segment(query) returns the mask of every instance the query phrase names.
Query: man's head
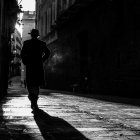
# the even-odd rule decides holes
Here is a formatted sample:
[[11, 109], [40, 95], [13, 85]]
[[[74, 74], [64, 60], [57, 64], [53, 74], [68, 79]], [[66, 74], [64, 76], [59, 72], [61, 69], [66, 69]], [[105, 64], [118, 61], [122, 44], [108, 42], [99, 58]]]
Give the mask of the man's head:
[[32, 39], [33, 38], [37, 38], [39, 35], [39, 31], [36, 29], [32, 29], [30, 33], [28, 34], [31, 34]]

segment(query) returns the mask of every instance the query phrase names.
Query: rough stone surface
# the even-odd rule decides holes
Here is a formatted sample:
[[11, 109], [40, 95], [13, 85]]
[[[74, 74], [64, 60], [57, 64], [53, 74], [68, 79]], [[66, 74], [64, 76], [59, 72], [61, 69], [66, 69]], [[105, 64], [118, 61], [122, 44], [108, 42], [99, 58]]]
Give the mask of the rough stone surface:
[[41, 89], [40, 93], [40, 97], [38, 101], [39, 110], [32, 111], [30, 107], [30, 103], [27, 97], [28, 93], [26, 89], [17, 84], [9, 87], [8, 91], [8, 95], [0, 103], [0, 140], [34, 140], [96, 140], [140, 140], [140, 107], [138, 106], [99, 100], [94, 98], [83, 97], [70, 94], [64, 94], [64, 92], [59, 92]]

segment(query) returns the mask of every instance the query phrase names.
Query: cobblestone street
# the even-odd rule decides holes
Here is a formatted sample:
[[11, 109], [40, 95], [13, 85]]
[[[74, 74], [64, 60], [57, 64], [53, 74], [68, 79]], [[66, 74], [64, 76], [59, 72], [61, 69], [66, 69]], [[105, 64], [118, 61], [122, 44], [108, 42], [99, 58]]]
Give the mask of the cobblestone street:
[[132, 105], [125, 104], [99, 100], [94, 98], [85, 97], [72, 95], [73, 94], [64, 94], [64, 92], [58, 92], [47, 90], [41, 89], [40, 97], [38, 102], [39, 110], [32, 112], [30, 107], [30, 103], [27, 97], [27, 89], [23, 88], [18, 85], [13, 86], [9, 87], [8, 95], [0, 103], [0, 140], [23, 140], [27, 139], [32, 140], [90, 140], [140, 140], [140, 107]]

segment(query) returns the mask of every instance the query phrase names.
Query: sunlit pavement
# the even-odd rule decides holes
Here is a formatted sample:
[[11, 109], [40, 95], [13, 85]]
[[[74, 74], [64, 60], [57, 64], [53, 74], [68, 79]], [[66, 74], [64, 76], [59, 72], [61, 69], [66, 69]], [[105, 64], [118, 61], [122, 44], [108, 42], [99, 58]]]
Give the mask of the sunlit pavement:
[[33, 112], [30, 107], [30, 103], [27, 97], [27, 90], [19, 85], [17, 84], [9, 87], [7, 97], [2, 100], [0, 104], [0, 140], [62, 140], [140, 140], [140, 107], [120, 103], [116, 103], [98, 100], [93, 98], [89, 98], [67, 94], [41, 89], [40, 97], [38, 103], [40, 109]]

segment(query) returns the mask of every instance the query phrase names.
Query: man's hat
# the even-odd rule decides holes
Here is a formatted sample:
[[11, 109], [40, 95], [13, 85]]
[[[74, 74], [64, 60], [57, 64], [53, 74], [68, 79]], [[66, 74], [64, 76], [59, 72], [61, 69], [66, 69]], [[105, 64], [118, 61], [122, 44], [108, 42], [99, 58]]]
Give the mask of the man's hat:
[[39, 36], [39, 31], [36, 29], [32, 29], [30, 33], [27, 34], [29, 34]]

